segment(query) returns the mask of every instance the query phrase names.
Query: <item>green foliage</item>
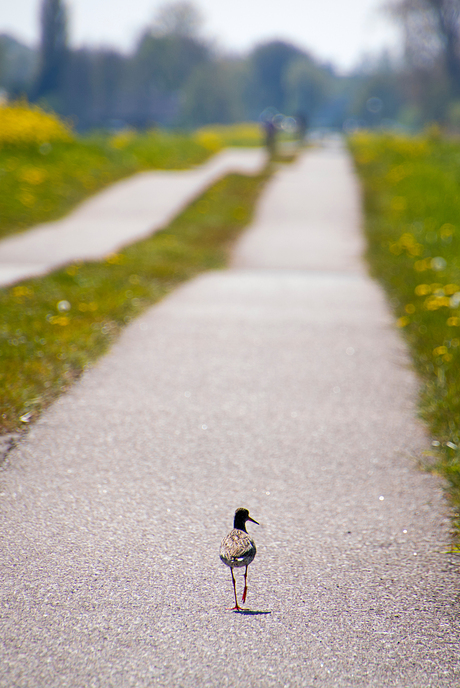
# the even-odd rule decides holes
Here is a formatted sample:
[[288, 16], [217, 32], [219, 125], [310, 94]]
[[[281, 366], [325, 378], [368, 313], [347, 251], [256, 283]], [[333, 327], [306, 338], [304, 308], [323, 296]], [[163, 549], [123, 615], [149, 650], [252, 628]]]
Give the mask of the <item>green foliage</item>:
[[[387, 119], [400, 120], [403, 112], [403, 107], [407, 106], [404, 91], [404, 85], [400, 76], [393, 71], [389, 66], [381, 65], [382, 66], [364, 79], [361, 79], [357, 86], [351, 105], [353, 112], [365, 121], [368, 126], [380, 123], [382, 119]], [[381, 109], [377, 112], [368, 111], [367, 104], [370, 98], [378, 98], [381, 102]], [[412, 119], [406, 123], [411, 126], [418, 124], [417, 120]]]
[[38, 99], [43, 96], [56, 94], [62, 84], [64, 77], [65, 64], [67, 59], [67, 12], [66, 5], [60, 0], [43, 0], [41, 7], [41, 36], [39, 68], [34, 97]]
[[36, 54], [34, 50], [21, 43], [11, 36], [3, 34], [0, 37], [0, 87], [7, 90], [10, 94], [14, 96], [19, 93], [26, 91], [31, 85], [36, 67]]
[[141, 83], [146, 86], [153, 82], [160, 92], [169, 92], [182, 88], [196, 67], [206, 62], [209, 58], [209, 51], [201, 42], [192, 37], [173, 34], [158, 36], [147, 32], [141, 40], [132, 65], [132, 70], [138, 77]]
[[184, 105], [181, 118], [184, 123], [193, 126], [204, 124], [236, 122], [242, 118], [243, 112], [243, 107], [239, 85], [238, 72], [238, 66], [228, 60], [219, 62], [209, 62], [199, 66], [193, 73], [188, 81], [184, 91]]
[[164, 230], [109, 257], [106, 261], [72, 265], [41, 278], [29, 280], [17, 286], [0, 290], [0, 307], [2, 314], [0, 332], [0, 433], [16, 430], [33, 419], [93, 361], [106, 350], [125, 324], [180, 283], [201, 271], [224, 267], [230, 243], [250, 220], [255, 200], [268, 176], [268, 172], [256, 177], [231, 175], [219, 181], [197, 200]]
[[286, 85], [286, 111], [293, 113], [302, 112], [310, 116], [318, 111], [331, 92], [333, 86], [334, 76], [321, 68], [312, 60], [305, 56], [300, 56], [290, 62], [283, 78]]
[[256, 88], [252, 87], [252, 99], [259, 112], [269, 105], [282, 112], [286, 106], [287, 93], [286, 74], [291, 62], [303, 55], [302, 51], [290, 44], [283, 41], [271, 41], [256, 47], [250, 57], [250, 62], [254, 84]]
[[363, 185], [366, 216], [365, 230], [368, 238], [367, 255], [373, 275], [383, 283], [401, 329], [412, 352], [415, 367], [421, 378], [420, 415], [428, 424], [439, 446], [439, 460], [436, 467], [449, 481], [453, 503], [460, 518], [460, 195], [458, 191], [460, 180], [460, 144], [455, 141], [442, 140], [435, 129], [424, 136], [411, 138], [362, 134], [352, 138], [350, 144]]

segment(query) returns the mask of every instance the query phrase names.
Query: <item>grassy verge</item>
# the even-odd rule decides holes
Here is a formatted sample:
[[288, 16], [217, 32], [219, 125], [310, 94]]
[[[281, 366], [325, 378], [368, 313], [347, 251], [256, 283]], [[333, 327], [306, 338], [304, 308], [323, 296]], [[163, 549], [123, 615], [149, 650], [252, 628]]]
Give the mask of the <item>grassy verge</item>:
[[368, 241], [367, 256], [373, 275], [379, 279], [385, 288], [401, 329], [411, 350], [415, 367], [422, 381], [420, 397], [420, 414], [431, 430], [438, 458], [434, 469], [446, 478], [456, 517], [457, 531], [460, 535], [460, 193], [460, 142], [440, 140], [436, 135], [413, 138], [379, 135], [359, 134], [352, 138], [350, 144], [363, 187], [365, 208], [365, 229]]
[[128, 133], [112, 137], [96, 136], [86, 139], [75, 139], [28, 143], [19, 145], [6, 144], [0, 147], [0, 238], [22, 230], [37, 223], [60, 218], [80, 201], [108, 184], [141, 170], [154, 168], [169, 169], [185, 168], [203, 162], [212, 151], [190, 136], [160, 132], [154, 132], [149, 134], [135, 135]]
[[188, 208], [164, 230], [101, 262], [70, 265], [45, 277], [32, 279], [7, 289], [0, 289], [0, 309], [3, 315], [0, 330], [0, 434], [16, 431], [31, 421], [81, 374], [84, 369], [106, 350], [122, 328], [147, 307], [156, 302], [180, 283], [201, 271], [225, 266], [229, 245], [250, 220], [255, 201], [269, 175], [268, 171], [256, 177], [231, 175], [218, 182]]
[[223, 146], [243, 146], [247, 147], [260, 146], [264, 145], [264, 137], [262, 128], [259, 122], [247, 122], [228, 125], [207, 125], [197, 130], [195, 134], [196, 140], [206, 147], [214, 147], [217, 149]]
[[[243, 123], [220, 125], [207, 125], [197, 130], [194, 137], [196, 141], [200, 143], [207, 148], [217, 150], [223, 147], [235, 146], [252, 147], [257, 147], [265, 145], [265, 136], [262, 124], [259, 122], [243, 122]], [[290, 133], [282, 130], [278, 130], [276, 138], [277, 142], [282, 143], [292, 143], [296, 142], [296, 136], [294, 132]]]

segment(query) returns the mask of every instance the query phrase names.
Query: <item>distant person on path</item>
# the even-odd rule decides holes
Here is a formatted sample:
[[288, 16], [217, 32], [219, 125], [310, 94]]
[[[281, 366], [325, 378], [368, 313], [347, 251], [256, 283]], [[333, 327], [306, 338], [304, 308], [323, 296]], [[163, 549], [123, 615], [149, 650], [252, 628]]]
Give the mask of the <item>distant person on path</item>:
[[274, 123], [272, 118], [268, 118], [264, 120], [263, 124], [265, 135], [265, 144], [269, 154], [271, 158], [275, 155], [276, 145], [276, 127]]
[[305, 141], [305, 139], [308, 129], [309, 123], [308, 118], [309, 117], [302, 112], [298, 112], [295, 117], [297, 124], [297, 132], [300, 145]]

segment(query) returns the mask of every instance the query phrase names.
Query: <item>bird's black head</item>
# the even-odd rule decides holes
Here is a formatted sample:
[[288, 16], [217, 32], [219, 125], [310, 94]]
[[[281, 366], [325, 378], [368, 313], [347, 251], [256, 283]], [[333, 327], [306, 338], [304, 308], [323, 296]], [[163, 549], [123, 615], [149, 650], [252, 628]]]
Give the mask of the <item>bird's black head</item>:
[[260, 524], [249, 516], [249, 511], [245, 508], [238, 508], [235, 513], [234, 520], [234, 528], [246, 532], [246, 521], [250, 521], [258, 525]]

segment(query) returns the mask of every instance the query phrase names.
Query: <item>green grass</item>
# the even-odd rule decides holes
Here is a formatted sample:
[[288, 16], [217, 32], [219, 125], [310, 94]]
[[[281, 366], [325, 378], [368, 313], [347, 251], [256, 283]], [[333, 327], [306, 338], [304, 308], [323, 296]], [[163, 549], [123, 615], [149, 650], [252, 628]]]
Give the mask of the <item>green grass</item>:
[[186, 168], [204, 161], [210, 154], [209, 149], [199, 143], [191, 136], [154, 132], [149, 134], [127, 135], [112, 139], [102, 135], [65, 142], [60, 141], [38, 145], [20, 146], [3, 146], [0, 150], [0, 238], [25, 229], [35, 224], [61, 217], [83, 199], [111, 183], [141, 170], [154, 168], [169, 169]]
[[231, 242], [250, 220], [254, 204], [269, 174], [268, 170], [254, 178], [231, 174], [217, 183], [187, 209], [164, 230], [101, 262], [72, 265], [44, 277], [26, 281], [16, 286], [0, 290], [0, 306], [2, 317], [0, 328], [0, 433], [14, 432], [30, 423], [99, 356], [104, 353], [123, 327], [146, 308], [160, 299], [177, 285], [202, 271], [224, 267]]
[[372, 274], [382, 282], [413, 357], [414, 365], [422, 381], [419, 404], [420, 415], [427, 424], [434, 438], [437, 460], [433, 468], [447, 479], [452, 504], [455, 510], [457, 530], [460, 530], [460, 143], [429, 136], [412, 138], [377, 135], [356, 135], [350, 143], [363, 188], [365, 209], [365, 230], [368, 242], [367, 256]]

